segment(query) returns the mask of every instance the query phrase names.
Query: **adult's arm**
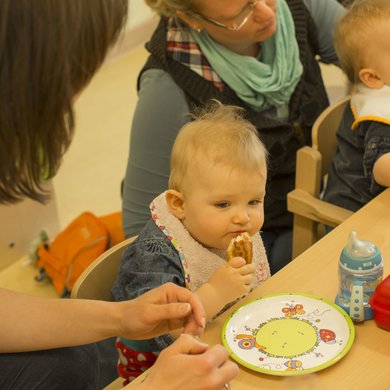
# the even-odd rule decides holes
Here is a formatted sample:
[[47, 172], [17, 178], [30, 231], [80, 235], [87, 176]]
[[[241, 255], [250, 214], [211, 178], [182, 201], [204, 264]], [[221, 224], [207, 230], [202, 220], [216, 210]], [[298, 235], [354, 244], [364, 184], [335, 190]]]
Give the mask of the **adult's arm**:
[[183, 92], [166, 72], [154, 68], [145, 72], [142, 76], [140, 90], [131, 130], [129, 158], [125, 177], [122, 209], [123, 213], [123, 226], [126, 237], [130, 237], [138, 234], [150, 217], [149, 204], [155, 197], [167, 189], [169, 173], [170, 156], [173, 143], [180, 128], [189, 121], [189, 109]]
[[198, 297], [187, 289], [171, 284], [167, 284], [131, 301], [121, 302], [111, 302], [71, 299], [52, 299], [30, 296], [6, 290], [0, 288], [0, 352], [16, 352], [38, 350], [86, 344], [115, 336], [122, 336], [128, 338], [149, 338], [184, 326], [186, 331], [193, 334], [198, 334], [202, 332], [205, 324], [204, 310]]
[[333, 39], [333, 31], [335, 24], [338, 20], [346, 11], [342, 5], [335, 0], [303, 0], [309, 11], [313, 19], [318, 31], [319, 55], [324, 62], [332, 63], [338, 65], [338, 59], [334, 48]]

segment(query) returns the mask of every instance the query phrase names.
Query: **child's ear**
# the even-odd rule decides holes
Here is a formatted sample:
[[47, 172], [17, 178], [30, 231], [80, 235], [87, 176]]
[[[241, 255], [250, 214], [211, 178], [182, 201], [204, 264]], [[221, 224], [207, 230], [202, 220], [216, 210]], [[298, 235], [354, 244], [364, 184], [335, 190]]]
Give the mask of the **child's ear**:
[[183, 194], [175, 190], [167, 190], [165, 195], [168, 208], [172, 214], [176, 216], [180, 220], [184, 219], [185, 215], [184, 210], [184, 199]]
[[362, 82], [369, 88], [376, 89], [382, 88], [384, 86], [384, 82], [378, 74], [374, 69], [366, 68], [364, 68], [359, 71], [359, 77]]

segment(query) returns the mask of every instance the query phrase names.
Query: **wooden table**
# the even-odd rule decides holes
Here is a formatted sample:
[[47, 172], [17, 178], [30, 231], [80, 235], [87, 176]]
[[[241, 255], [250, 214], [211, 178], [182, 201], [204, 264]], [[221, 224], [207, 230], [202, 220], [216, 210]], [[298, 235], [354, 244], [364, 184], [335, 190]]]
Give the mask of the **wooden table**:
[[[374, 242], [381, 250], [384, 263], [384, 277], [390, 273], [390, 189], [388, 189], [302, 254], [260, 286], [238, 304], [234, 306], [217, 319], [213, 324], [209, 325], [201, 339], [211, 345], [221, 342], [221, 329], [226, 318], [229, 314], [243, 303], [268, 294], [288, 292], [310, 294], [334, 301], [338, 286], [338, 261], [341, 250], [346, 245], [350, 230], [356, 230], [359, 238]], [[316, 390], [361, 389], [390, 389], [390, 332], [378, 328], [373, 320], [355, 325], [356, 335], [354, 343], [350, 351], [337, 363], [325, 369], [312, 374], [290, 377], [284, 377], [274, 376], [258, 373], [241, 366], [239, 375], [231, 383], [231, 390], [278, 389], [312, 389]]]

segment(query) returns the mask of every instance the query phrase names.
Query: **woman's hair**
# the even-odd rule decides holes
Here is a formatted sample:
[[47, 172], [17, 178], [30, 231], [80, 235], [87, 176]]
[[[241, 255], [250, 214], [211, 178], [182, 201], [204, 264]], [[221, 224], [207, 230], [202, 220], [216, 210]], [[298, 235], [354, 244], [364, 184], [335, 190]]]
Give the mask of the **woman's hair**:
[[187, 12], [196, 11], [195, 5], [194, 4], [194, 0], [145, 0], [147, 4], [153, 10], [159, 14], [169, 17], [176, 17], [177, 11], [181, 11], [185, 13]]
[[342, 68], [350, 82], [356, 84], [359, 80], [359, 72], [362, 68], [367, 67], [366, 61], [370, 61], [367, 58], [366, 49], [371, 45], [370, 30], [375, 27], [379, 20], [383, 20], [389, 23], [390, 11], [390, 0], [354, 0], [347, 12], [340, 20], [337, 24], [334, 33], [334, 42], [336, 51]]
[[72, 139], [74, 127], [73, 99], [88, 83], [103, 61], [110, 45], [115, 42], [126, 20], [128, 0], [1, 0], [0, 5], [0, 196], [0, 203], [12, 203], [27, 197], [41, 201], [48, 197], [42, 186], [42, 180], [55, 174]]
[[258, 136], [257, 129], [241, 115], [245, 112], [241, 107], [223, 105], [214, 99], [211, 104], [194, 116], [195, 120], [186, 124], [180, 131], [174, 143], [171, 156], [169, 188], [183, 192], [183, 182], [186, 176], [193, 174], [196, 169], [204, 160], [231, 170], [244, 170], [248, 172], [257, 172], [262, 173], [266, 167], [267, 159], [267, 151]]

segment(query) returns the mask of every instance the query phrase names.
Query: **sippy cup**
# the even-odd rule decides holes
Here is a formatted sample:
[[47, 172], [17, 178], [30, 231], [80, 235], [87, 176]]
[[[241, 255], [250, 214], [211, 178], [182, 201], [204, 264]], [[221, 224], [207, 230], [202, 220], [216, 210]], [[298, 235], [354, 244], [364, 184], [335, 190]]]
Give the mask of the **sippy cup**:
[[337, 305], [347, 312], [353, 321], [358, 322], [373, 318], [373, 310], [370, 305], [369, 301], [377, 285], [382, 281], [383, 273], [383, 265], [380, 251], [373, 242], [359, 240], [355, 231], [350, 231], [349, 242], [343, 249], [340, 256], [339, 265], [339, 290], [335, 301]]

